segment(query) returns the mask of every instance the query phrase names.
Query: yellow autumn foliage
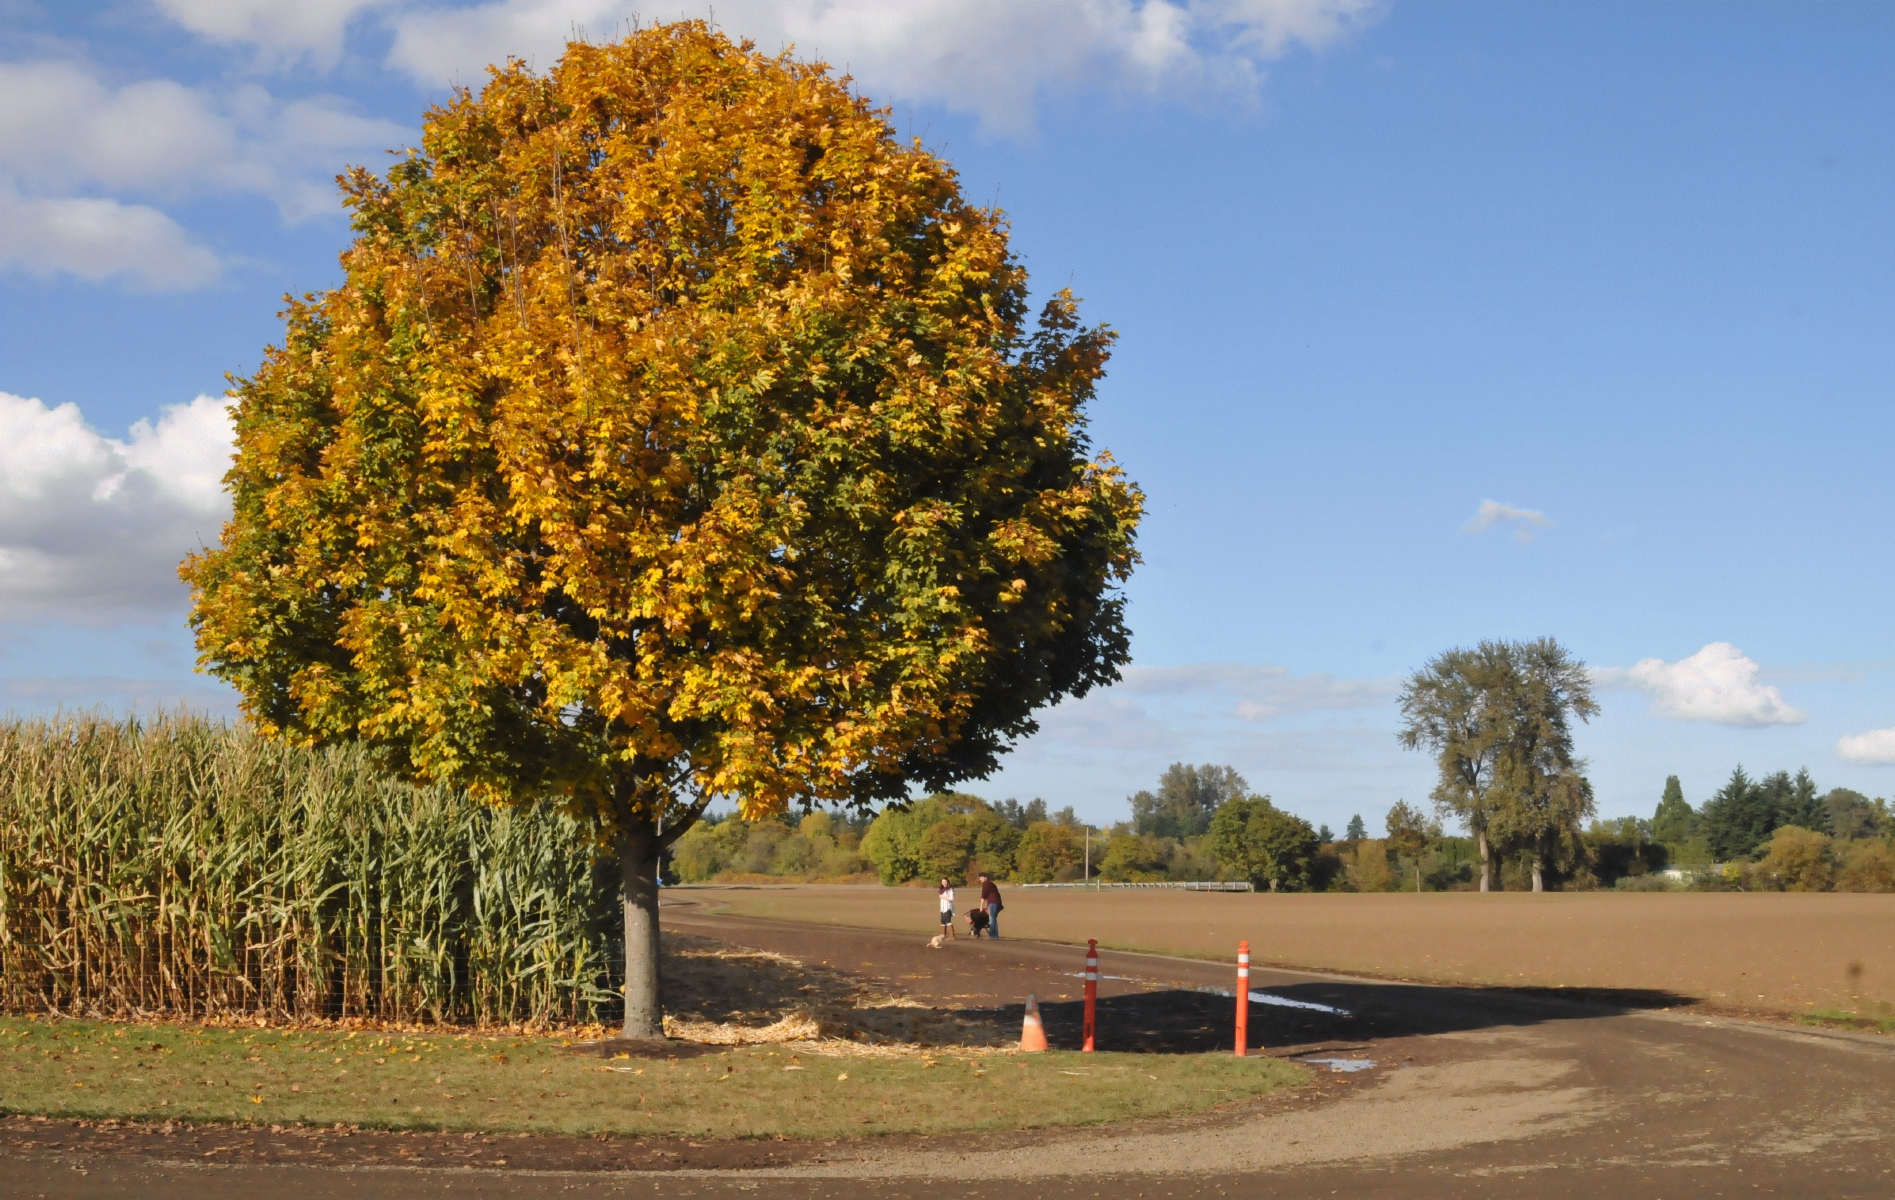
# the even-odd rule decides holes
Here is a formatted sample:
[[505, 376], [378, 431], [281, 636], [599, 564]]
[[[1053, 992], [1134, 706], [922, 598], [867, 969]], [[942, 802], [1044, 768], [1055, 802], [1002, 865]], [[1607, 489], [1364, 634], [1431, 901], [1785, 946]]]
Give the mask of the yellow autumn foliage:
[[546, 75], [513, 61], [427, 115], [422, 142], [383, 176], [355, 168], [342, 179], [355, 230], [338, 288], [289, 303], [285, 338], [235, 390], [234, 515], [217, 546], [185, 563], [202, 665], [234, 684], [259, 730], [290, 742], [365, 739], [409, 776], [464, 785], [497, 801], [561, 793], [604, 827], [659, 820], [678, 833], [713, 794], [734, 797], [750, 819], [800, 800], [865, 802], [982, 775], [1040, 707], [1115, 678], [1128, 646], [1117, 587], [1131, 570], [1142, 494], [1086, 440], [1083, 407], [1103, 373], [1112, 334], [1080, 325], [1074, 298], [1055, 294], [1034, 325], [1001, 212], [967, 204], [952, 170], [822, 66], [759, 53], [693, 21], [647, 28], [611, 45], [573, 44]]

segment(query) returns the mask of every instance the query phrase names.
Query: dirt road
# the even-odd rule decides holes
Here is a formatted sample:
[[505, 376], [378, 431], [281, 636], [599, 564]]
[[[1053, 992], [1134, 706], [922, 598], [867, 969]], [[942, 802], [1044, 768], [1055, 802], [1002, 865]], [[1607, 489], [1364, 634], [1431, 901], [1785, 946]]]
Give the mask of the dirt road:
[[[1252, 1039], [1271, 1054], [1374, 1062], [1373, 1068], [1326, 1076], [1321, 1096], [1267, 1101], [1240, 1111], [1165, 1123], [883, 1147], [872, 1142], [837, 1145], [819, 1161], [747, 1173], [503, 1172], [197, 1165], [42, 1153], [12, 1153], [0, 1162], [0, 1194], [210, 1200], [290, 1194], [308, 1198], [473, 1195], [488, 1197], [751, 1195], [808, 1198], [1053, 1196], [1452, 1197], [1730, 1196], [1886, 1197], [1895, 1193], [1895, 1039], [1787, 1029], [1644, 1008], [1659, 998], [1619, 992], [1616, 1004], [1583, 1005], [1522, 990], [1434, 988], [1263, 969], [1252, 985], [1279, 999], [1347, 1011], [1255, 1004]], [[667, 926], [861, 971], [924, 1001], [1015, 1015], [1027, 990], [1040, 995], [1055, 1045], [1076, 1038], [1079, 957], [1068, 947], [1009, 940], [930, 950], [914, 935], [714, 915], [698, 896], [668, 896]], [[1230, 985], [1220, 965], [1117, 953], [1105, 955], [1100, 1027], [1108, 1045], [1162, 1052], [1226, 1044], [1230, 1000], [1198, 989]]]

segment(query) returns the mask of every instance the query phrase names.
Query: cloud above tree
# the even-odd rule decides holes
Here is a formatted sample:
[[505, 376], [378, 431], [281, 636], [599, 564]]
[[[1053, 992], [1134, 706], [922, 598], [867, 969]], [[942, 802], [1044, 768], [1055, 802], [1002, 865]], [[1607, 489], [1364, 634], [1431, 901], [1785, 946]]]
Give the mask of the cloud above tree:
[[1751, 728], [1804, 723], [1807, 714], [1787, 702], [1777, 687], [1759, 682], [1760, 666], [1729, 642], [1712, 642], [1691, 656], [1670, 663], [1656, 657], [1643, 659], [1628, 668], [1594, 668], [1595, 686], [1636, 689], [1652, 697], [1652, 711], [1677, 719]]
[[0, 621], [51, 615], [68, 620], [99, 621], [181, 610], [188, 596], [175, 571], [186, 553], [216, 540], [229, 506], [220, 481], [231, 459], [231, 426], [223, 399], [207, 396], [165, 409], [157, 422], [138, 421], [124, 441], [107, 437], [90, 427], [74, 404], [49, 408], [40, 401], [0, 392]]

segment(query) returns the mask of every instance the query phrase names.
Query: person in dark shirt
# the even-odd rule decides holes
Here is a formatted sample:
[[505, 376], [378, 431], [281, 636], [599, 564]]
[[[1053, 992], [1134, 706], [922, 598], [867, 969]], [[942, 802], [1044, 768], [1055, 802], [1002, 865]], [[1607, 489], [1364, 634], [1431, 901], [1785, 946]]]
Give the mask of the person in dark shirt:
[[1000, 936], [998, 922], [1000, 913], [1004, 906], [1002, 902], [999, 890], [989, 875], [983, 872], [978, 876], [980, 887], [980, 902], [989, 915], [988, 933], [991, 938], [998, 940]]

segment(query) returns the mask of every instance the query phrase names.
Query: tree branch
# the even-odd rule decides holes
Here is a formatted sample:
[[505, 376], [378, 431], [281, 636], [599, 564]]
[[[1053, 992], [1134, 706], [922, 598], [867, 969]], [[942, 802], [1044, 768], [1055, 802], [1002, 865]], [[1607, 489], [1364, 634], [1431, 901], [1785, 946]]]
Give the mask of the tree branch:
[[667, 849], [699, 820], [713, 798], [712, 794], [707, 791], [702, 793], [687, 811], [685, 818], [666, 830], [658, 837], [657, 848], [661, 851]]

